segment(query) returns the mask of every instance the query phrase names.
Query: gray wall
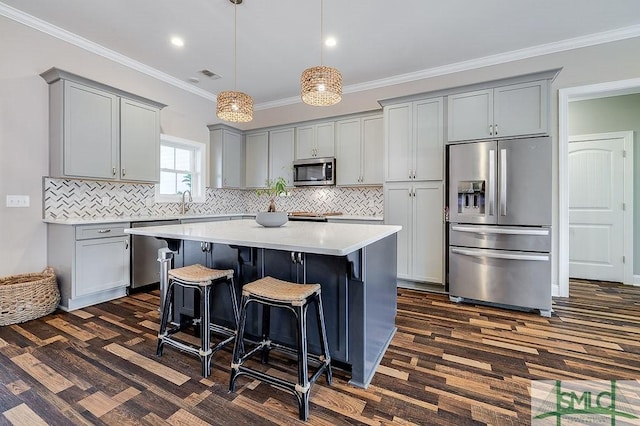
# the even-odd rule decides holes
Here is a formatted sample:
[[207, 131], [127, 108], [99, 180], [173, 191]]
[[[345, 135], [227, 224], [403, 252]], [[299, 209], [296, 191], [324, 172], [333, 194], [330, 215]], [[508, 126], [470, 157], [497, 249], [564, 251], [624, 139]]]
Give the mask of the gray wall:
[[634, 187], [634, 229], [633, 233], [634, 239], [634, 274], [640, 274], [640, 223], [640, 175], [640, 94], [617, 96], [581, 101], [570, 102], [568, 114], [568, 135], [575, 135], [622, 131], [634, 131], [634, 179], [631, 183]]

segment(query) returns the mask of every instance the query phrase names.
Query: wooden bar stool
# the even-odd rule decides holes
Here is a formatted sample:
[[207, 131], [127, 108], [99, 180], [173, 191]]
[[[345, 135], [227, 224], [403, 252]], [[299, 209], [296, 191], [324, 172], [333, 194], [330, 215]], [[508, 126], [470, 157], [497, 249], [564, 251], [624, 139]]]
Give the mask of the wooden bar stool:
[[[321, 286], [317, 284], [296, 284], [270, 277], [266, 277], [243, 286], [237, 339], [234, 345], [229, 388], [230, 392], [235, 392], [235, 382], [238, 376], [246, 375], [293, 393], [297, 397], [299, 408], [299, 419], [307, 421], [309, 413], [309, 390], [324, 371], [328, 385], [333, 381], [321, 297]], [[268, 362], [268, 353], [273, 348], [297, 355], [298, 369], [297, 383], [289, 382], [243, 365], [246, 360], [261, 350], [262, 363]], [[269, 337], [270, 329], [270, 307], [286, 308], [294, 313], [297, 324], [297, 350], [272, 342]], [[248, 305], [253, 302], [263, 304], [262, 340], [248, 352], [244, 348], [244, 331]], [[308, 354], [307, 347], [307, 336], [306, 313], [310, 302], [315, 305], [322, 355]], [[318, 362], [319, 366], [310, 379], [308, 370], [308, 358]]]
[[[202, 374], [205, 378], [209, 376], [211, 360], [215, 352], [234, 340], [237, 329], [239, 315], [233, 277], [234, 271], [230, 269], [226, 270], [220, 270], [210, 269], [200, 264], [197, 264], [175, 269], [168, 271], [169, 280], [165, 296], [165, 301], [161, 317], [156, 356], [162, 356], [163, 348], [165, 344], [172, 346], [178, 349], [197, 356], [201, 359]], [[177, 326], [167, 327], [170, 321], [169, 317], [173, 307], [174, 295], [174, 289], [176, 285], [185, 288], [191, 288], [199, 291], [200, 301], [199, 318], [187, 323], [181, 323]], [[210, 302], [212, 285], [225, 282], [229, 288], [236, 330], [230, 330], [210, 323]], [[185, 343], [171, 336], [192, 324], [200, 326], [200, 347]], [[211, 346], [210, 337], [210, 331], [214, 331], [229, 336], [214, 346]]]

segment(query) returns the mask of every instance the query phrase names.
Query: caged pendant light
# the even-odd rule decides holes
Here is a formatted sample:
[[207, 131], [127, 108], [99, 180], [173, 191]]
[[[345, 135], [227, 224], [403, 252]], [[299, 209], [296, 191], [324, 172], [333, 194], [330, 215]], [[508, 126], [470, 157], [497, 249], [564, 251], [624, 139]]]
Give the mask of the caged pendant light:
[[323, 0], [321, 0], [320, 29], [321, 40], [320, 51], [320, 65], [306, 69], [301, 76], [301, 97], [304, 103], [315, 106], [328, 106], [333, 105], [341, 101], [342, 89], [342, 77], [340, 71], [335, 68], [323, 66], [323, 9]]
[[250, 122], [253, 118], [253, 101], [252, 97], [242, 92], [236, 91], [237, 81], [237, 5], [243, 2], [241, 0], [230, 0], [234, 5], [234, 90], [220, 92], [217, 96], [216, 116], [222, 120], [230, 122]]

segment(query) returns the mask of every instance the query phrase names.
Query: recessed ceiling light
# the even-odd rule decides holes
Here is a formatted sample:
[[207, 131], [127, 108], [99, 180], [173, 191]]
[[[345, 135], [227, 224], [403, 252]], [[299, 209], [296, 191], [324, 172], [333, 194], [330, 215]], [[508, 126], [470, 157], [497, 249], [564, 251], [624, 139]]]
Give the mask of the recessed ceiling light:
[[184, 45], [184, 40], [180, 37], [176, 36], [172, 36], [170, 40], [172, 45], [173, 45], [177, 47], [183, 47]]
[[325, 45], [329, 47], [331, 47], [336, 46], [337, 42], [337, 40], [333, 37], [328, 37], [325, 41]]

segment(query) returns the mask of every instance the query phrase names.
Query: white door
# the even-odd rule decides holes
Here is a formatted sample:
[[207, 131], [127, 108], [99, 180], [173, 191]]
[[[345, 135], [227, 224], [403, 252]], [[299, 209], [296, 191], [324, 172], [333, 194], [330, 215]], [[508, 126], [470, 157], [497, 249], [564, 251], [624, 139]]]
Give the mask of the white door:
[[573, 136], [569, 138], [569, 267], [570, 277], [618, 282], [624, 282], [625, 212], [625, 162], [625, 133], [609, 134]]

